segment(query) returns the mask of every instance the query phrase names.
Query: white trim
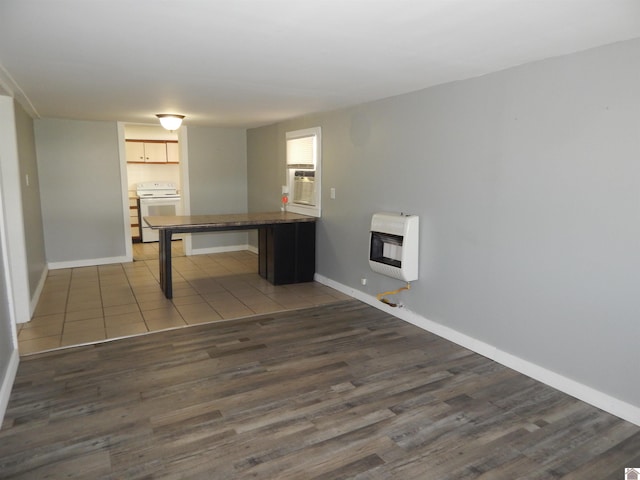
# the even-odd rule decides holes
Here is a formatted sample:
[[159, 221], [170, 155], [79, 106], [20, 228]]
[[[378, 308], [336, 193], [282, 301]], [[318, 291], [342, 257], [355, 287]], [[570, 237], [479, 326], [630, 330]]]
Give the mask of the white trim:
[[259, 248], [252, 245], [247, 245], [247, 250], [255, 254], [259, 254]]
[[[322, 130], [320, 126], [298, 130], [285, 132], [285, 184], [288, 190], [289, 201], [286, 207], [289, 212], [319, 217], [321, 217], [322, 189]], [[294, 177], [296, 168], [289, 168], [289, 158], [287, 158], [287, 141], [304, 137], [315, 137], [315, 150], [313, 171], [315, 171], [315, 205], [294, 204], [292, 201], [294, 194]]]
[[15, 348], [11, 354], [6, 370], [6, 373], [0, 385], [0, 424], [1, 426], [9, 401], [14, 381], [16, 376], [19, 363], [19, 352]]
[[[19, 364], [19, 356], [16, 324], [18, 319], [22, 320], [23, 316], [18, 315], [14, 293], [15, 286], [13, 272], [9, 259], [9, 222], [7, 221], [5, 192], [0, 192], [0, 230], [0, 253], [5, 283], [5, 291], [7, 304], [6, 309], [8, 316], [7, 321], [11, 338], [9, 349], [11, 348], [6, 366], [0, 364], [0, 375], [2, 375], [0, 386], [0, 427], [2, 424]], [[12, 131], [11, 126], [6, 114], [9, 104], [3, 95], [0, 99], [0, 131]], [[3, 156], [8, 153], [7, 157], [13, 159], [11, 151], [6, 148], [6, 141], [4, 147], [0, 144], [0, 185], [4, 185], [3, 170], [6, 160]], [[12, 128], [15, 134], [15, 121]], [[13, 99], [11, 99], [11, 110], [13, 107]], [[1, 362], [4, 363], [4, 357]]]
[[6, 69], [0, 63], [0, 89], [2, 89], [10, 96], [20, 103], [27, 113], [33, 118], [40, 118], [39, 114], [30, 100]]
[[[183, 215], [191, 215], [190, 204], [190, 192], [189, 169], [188, 146], [188, 127], [184, 125], [178, 130], [178, 143], [180, 150], [180, 160], [179, 169], [181, 190], [182, 208]], [[192, 255], [192, 238], [191, 234], [185, 234], [183, 237], [183, 250], [186, 256]]]
[[0, 94], [1, 94], [13, 97], [15, 96], [14, 92], [16, 87], [16, 83], [11, 76], [4, 67], [0, 63]]
[[[20, 317], [18, 314], [15, 303], [13, 275], [9, 257], [8, 236], [9, 238], [5, 196], [0, 192], [0, 246], [3, 270], [3, 274], [5, 279], [7, 303], [7, 309], [12, 339], [12, 346], [16, 352], [18, 348], [17, 331], [16, 325]], [[0, 145], [0, 185], [3, 185], [3, 167], [4, 163], [2, 145]], [[4, 121], [3, 108], [2, 102], [4, 97], [0, 97], [0, 131], [4, 130], [2, 122]], [[2, 419], [0, 416], [0, 423]]]
[[36, 308], [46, 281], [48, 274], [49, 269], [46, 266], [43, 270], [34, 294], [32, 296], [30, 303], [30, 312], [32, 318]]
[[250, 245], [246, 244], [241, 245], [234, 245], [217, 247], [195, 248], [191, 249], [191, 255], [196, 255], [209, 254], [230, 252], [237, 251], [250, 250]]
[[2, 166], [1, 188], [4, 208], [3, 217], [5, 228], [8, 267], [11, 273], [7, 281], [11, 283], [12, 287], [13, 306], [16, 322], [27, 322], [30, 317], [30, 310], [29, 285], [23, 208], [21, 190], [22, 180], [18, 155], [14, 99], [10, 97], [0, 96], [0, 130], [3, 134], [4, 141], [0, 143], [0, 159]]
[[89, 266], [95, 266], [108, 264], [123, 263], [128, 263], [133, 261], [124, 256], [119, 257], [111, 257], [91, 259], [80, 260], [76, 260], [60, 262], [52, 262], [48, 263], [48, 270], [54, 270], [68, 268], [84, 267]]
[[536, 364], [501, 350], [491, 345], [438, 323], [434, 322], [404, 308], [397, 308], [391, 307], [379, 301], [375, 297], [332, 280], [319, 274], [315, 274], [315, 281], [333, 288], [392, 315], [473, 351], [532, 378], [585, 402], [630, 422], [640, 426], [640, 407], [628, 403]]
[[[122, 197], [123, 207], [124, 238], [125, 250], [125, 256], [129, 262], [133, 261], [133, 252], [131, 227], [130, 218], [128, 179], [126, 156], [125, 129], [125, 124], [122, 122], [117, 122], [118, 145], [118, 149], [120, 169], [121, 193]], [[142, 226], [139, 226], [140, 232], [142, 231]]]

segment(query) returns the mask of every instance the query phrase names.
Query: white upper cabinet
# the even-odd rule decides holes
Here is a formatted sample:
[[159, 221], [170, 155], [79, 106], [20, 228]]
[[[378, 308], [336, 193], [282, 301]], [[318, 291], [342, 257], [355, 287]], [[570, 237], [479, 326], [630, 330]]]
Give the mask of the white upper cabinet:
[[145, 155], [144, 148], [144, 143], [140, 142], [134, 142], [126, 141], [126, 161], [130, 163], [135, 162], [144, 162]]
[[165, 142], [158, 142], [150, 143], [144, 142], [145, 158], [144, 162], [151, 163], [167, 163], [167, 150]]
[[167, 159], [168, 163], [179, 163], [179, 144], [176, 142], [167, 142], [166, 145], [167, 155]]
[[133, 141], [128, 140], [126, 142], [126, 160], [130, 163], [167, 163], [167, 143], [163, 141], [159, 142]]

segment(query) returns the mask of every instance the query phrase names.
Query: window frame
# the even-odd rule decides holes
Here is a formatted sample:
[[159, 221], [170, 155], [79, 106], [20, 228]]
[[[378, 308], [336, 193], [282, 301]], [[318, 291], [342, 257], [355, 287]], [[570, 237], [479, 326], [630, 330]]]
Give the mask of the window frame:
[[[322, 155], [321, 126], [285, 132], [285, 153], [286, 183], [289, 201], [286, 208], [290, 212], [320, 217], [321, 215], [321, 177]], [[315, 188], [314, 195], [315, 205], [296, 204], [291, 201], [294, 197], [294, 178], [296, 170], [314, 171], [314, 184]], [[312, 155], [313, 159], [313, 163], [301, 163], [289, 158], [289, 141], [300, 139], [308, 137], [314, 137], [313, 151]]]

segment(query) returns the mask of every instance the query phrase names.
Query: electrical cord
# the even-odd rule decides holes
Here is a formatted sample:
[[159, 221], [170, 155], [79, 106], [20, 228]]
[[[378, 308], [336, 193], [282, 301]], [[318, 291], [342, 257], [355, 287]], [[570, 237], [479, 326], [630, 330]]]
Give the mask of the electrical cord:
[[392, 302], [385, 298], [382, 298], [387, 295], [391, 295], [396, 294], [404, 290], [410, 290], [410, 284], [411, 283], [407, 282], [406, 286], [400, 288], [396, 290], [390, 291], [385, 292], [377, 294], [376, 298], [380, 301], [392, 307], [397, 307], [398, 304]]

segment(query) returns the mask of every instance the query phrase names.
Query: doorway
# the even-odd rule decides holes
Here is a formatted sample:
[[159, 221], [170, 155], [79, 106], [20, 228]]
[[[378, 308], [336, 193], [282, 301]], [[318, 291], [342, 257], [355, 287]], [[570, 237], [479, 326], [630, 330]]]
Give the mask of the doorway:
[[[124, 215], [126, 242], [126, 256], [132, 260], [139, 260], [140, 251], [147, 252], [143, 256], [148, 259], [149, 253], [155, 250], [152, 245], [142, 249], [138, 244], [142, 242], [142, 230], [143, 226], [142, 213], [136, 191], [137, 184], [145, 182], [165, 182], [175, 184], [180, 195], [181, 211], [184, 215], [189, 212], [188, 191], [188, 167], [186, 143], [187, 134], [185, 125], [177, 131], [169, 131], [158, 125], [123, 123], [119, 123], [118, 128], [121, 150], [121, 180], [124, 205]], [[183, 256], [190, 247], [190, 238], [176, 246], [177, 254]], [[140, 247], [134, 249], [134, 245]]]

